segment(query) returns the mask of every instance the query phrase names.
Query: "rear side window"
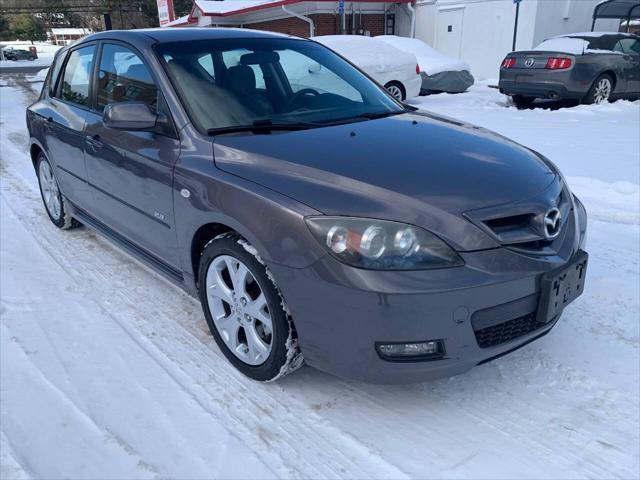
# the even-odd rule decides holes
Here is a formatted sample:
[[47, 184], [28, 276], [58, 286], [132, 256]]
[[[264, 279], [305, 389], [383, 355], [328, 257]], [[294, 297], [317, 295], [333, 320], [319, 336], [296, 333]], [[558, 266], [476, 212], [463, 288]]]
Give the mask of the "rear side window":
[[129, 48], [118, 44], [103, 44], [98, 77], [97, 107], [100, 112], [110, 103], [116, 103], [128, 101], [137, 101], [146, 103], [153, 112], [157, 111], [158, 101], [158, 89], [148, 69], [139, 56]]
[[640, 42], [632, 38], [628, 38], [627, 39], [623, 39], [619, 42], [621, 45], [623, 53], [631, 54], [640, 55]]
[[69, 55], [65, 68], [60, 89], [60, 98], [66, 101], [82, 106], [89, 106], [89, 100], [90, 82], [95, 50], [95, 46], [92, 45], [72, 51]]

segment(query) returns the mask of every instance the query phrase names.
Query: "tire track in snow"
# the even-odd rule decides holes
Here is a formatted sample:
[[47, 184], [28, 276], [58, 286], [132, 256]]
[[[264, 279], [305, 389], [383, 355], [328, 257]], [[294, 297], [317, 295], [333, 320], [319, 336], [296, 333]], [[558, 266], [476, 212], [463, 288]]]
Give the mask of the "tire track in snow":
[[[3, 175], [2, 194], [9, 207], [49, 255], [77, 282], [79, 289], [110, 313], [114, 307], [126, 307], [124, 315], [108, 314], [210, 414], [247, 442], [267, 465], [284, 476], [304, 478], [308, 476], [334, 478], [345, 476], [401, 478], [407, 476], [402, 470], [371, 454], [366, 446], [350, 438], [308, 409], [291, 408], [282, 397], [277, 399], [269, 395], [269, 390], [278, 390], [278, 386], [256, 384], [244, 378], [231, 367], [217, 350], [204, 322], [198, 302], [163, 279], [163, 293], [159, 294], [146, 287], [150, 280], [162, 278], [124, 253], [126, 259], [109, 243], [87, 229], [70, 232], [62, 232], [49, 225], [38, 195], [35, 174], [32, 182], [15, 175], [3, 159]], [[179, 325], [177, 320], [185, 316], [185, 303], [192, 329]], [[290, 465], [288, 458], [295, 458], [297, 465]], [[151, 311], [155, 317], [150, 321], [146, 318]], [[223, 406], [219, 411], [209, 405]], [[104, 251], [108, 251], [107, 258], [101, 258]], [[177, 353], [176, 344], [181, 344]]]

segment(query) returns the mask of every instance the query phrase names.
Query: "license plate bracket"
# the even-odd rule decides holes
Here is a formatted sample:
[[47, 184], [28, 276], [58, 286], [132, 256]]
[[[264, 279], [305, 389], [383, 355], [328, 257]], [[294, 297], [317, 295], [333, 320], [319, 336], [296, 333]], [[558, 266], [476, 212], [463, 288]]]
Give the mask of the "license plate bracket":
[[552, 271], [543, 274], [541, 281], [541, 294], [537, 317], [537, 321], [543, 323], [548, 323], [559, 315], [567, 305], [575, 300], [583, 293], [588, 261], [588, 255], [584, 250], [579, 250], [574, 256], [570, 263]]

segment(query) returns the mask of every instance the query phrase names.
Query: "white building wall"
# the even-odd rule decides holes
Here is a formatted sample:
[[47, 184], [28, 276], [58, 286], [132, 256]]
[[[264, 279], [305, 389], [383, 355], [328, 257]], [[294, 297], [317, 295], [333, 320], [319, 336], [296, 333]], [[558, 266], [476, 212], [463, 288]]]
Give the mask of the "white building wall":
[[[591, 31], [593, 9], [602, 0], [541, 0], [541, 5], [538, 10], [536, 22], [536, 27], [533, 39], [533, 46], [537, 45], [546, 39], [556, 35], [568, 33]], [[620, 20], [600, 19], [596, 21], [595, 30], [600, 31], [618, 31]]]
[[[424, 41], [445, 53], [461, 58], [471, 65], [472, 72], [477, 79], [497, 78], [500, 63], [506, 54], [511, 51], [516, 7], [511, 0], [428, 0], [416, 4], [416, 37]], [[539, 0], [523, 0], [520, 9], [520, 16], [516, 48], [529, 48], [535, 29], [535, 20]], [[460, 44], [457, 50], [456, 39]], [[448, 31], [450, 25], [452, 32]]]
[[[416, 37], [426, 42], [439, 50], [462, 59], [471, 65], [472, 72], [477, 79], [496, 79], [499, 74], [499, 65], [506, 54], [511, 51], [516, 7], [512, 0], [418, 0], [416, 7]], [[592, 10], [600, 0], [523, 0], [520, 5], [520, 11], [516, 49], [531, 49], [545, 39], [560, 34], [590, 30]], [[596, 30], [617, 30], [618, 21], [598, 20]], [[403, 20], [401, 33], [406, 31]], [[453, 31], [448, 31], [449, 25]]]

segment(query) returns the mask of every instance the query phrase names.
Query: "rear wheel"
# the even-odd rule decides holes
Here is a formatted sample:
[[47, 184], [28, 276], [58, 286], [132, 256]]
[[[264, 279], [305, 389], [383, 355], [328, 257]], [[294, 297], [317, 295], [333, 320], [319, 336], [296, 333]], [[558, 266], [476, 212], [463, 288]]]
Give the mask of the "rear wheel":
[[520, 95], [513, 95], [512, 99], [515, 105], [518, 109], [522, 109], [529, 108], [532, 106], [535, 100], [535, 97], [526, 96]]
[[72, 218], [68, 202], [62, 194], [59, 188], [57, 181], [50, 164], [42, 152], [38, 157], [36, 163], [37, 175], [41, 194], [45, 208], [50, 219], [54, 225], [61, 229], [65, 230], [74, 228], [80, 225], [76, 220]]
[[395, 98], [400, 101], [404, 101], [406, 97], [405, 91], [403, 85], [399, 82], [395, 81], [391, 81], [385, 85], [385, 89]]
[[584, 100], [584, 103], [591, 104], [597, 104], [604, 103], [609, 101], [613, 90], [613, 80], [609, 74], [603, 74], [596, 79]]
[[257, 381], [273, 381], [299, 368], [304, 361], [298, 347], [294, 328], [283, 299], [271, 276], [255, 251], [243, 238], [234, 233], [227, 233], [217, 237], [206, 245], [201, 257], [199, 271], [199, 294], [209, 328], [225, 357], [243, 374]]

